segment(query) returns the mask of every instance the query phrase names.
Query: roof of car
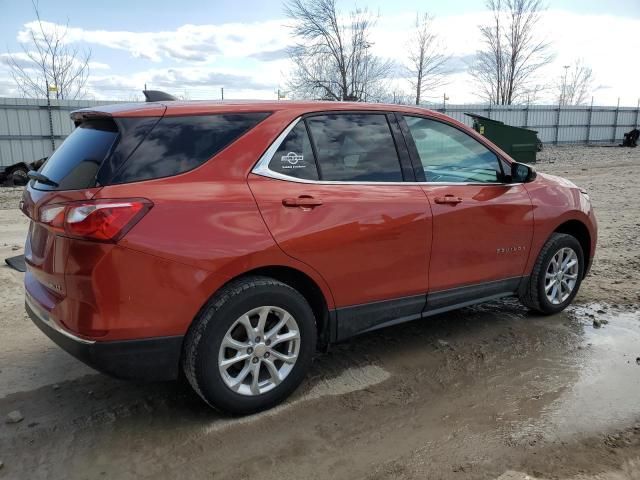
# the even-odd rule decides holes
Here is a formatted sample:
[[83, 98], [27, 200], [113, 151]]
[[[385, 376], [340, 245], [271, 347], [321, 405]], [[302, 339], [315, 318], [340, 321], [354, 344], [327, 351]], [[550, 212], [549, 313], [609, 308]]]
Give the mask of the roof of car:
[[245, 100], [235, 100], [213, 101], [205, 101], [172, 101], [137, 103], [120, 103], [82, 109], [72, 113], [72, 118], [76, 120], [97, 115], [107, 115], [117, 117], [160, 116], [164, 114], [171, 116], [215, 113], [268, 111], [272, 112], [284, 110], [292, 110], [299, 114], [331, 110], [384, 111], [394, 111], [410, 113], [427, 113], [436, 117], [444, 116], [436, 112], [422, 107], [393, 104], [354, 102], [317, 101], [291, 101], [287, 100], [275, 101]]

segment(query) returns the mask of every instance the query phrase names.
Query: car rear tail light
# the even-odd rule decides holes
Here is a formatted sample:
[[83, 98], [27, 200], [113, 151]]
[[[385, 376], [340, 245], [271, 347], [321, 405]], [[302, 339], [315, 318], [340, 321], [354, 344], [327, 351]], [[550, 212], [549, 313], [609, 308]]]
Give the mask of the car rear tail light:
[[39, 212], [39, 218], [40, 222], [48, 226], [52, 229], [60, 232], [64, 232], [64, 220], [66, 207], [64, 205], [56, 204], [54, 205], [47, 205], [41, 208]]
[[154, 205], [149, 200], [138, 198], [134, 199], [99, 200], [47, 205], [40, 208], [39, 215], [39, 221], [52, 230], [63, 235], [94, 241], [115, 242], [124, 236], [146, 213]]

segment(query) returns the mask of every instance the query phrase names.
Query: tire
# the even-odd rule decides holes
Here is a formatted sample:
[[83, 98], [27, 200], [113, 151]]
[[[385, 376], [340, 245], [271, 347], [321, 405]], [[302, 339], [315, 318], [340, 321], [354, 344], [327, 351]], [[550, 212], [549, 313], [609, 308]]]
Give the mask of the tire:
[[19, 167], [12, 171], [10, 175], [12, 182], [14, 186], [23, 186], [27, 184], [29, 179], [27, 175], [28, 171], [23, 168]]
[[[527, 307], [539, 313], [546, 315], [551, 315], [562, 311], [571, 303], [578, 291], [584, 274], [584, 254], [581, 246], [576, 238], [567, 234], [553, 233], [541, 250], [528, 280], [521, 290], [519, 296], [521, 302]], [[574, 252], [577, 263], [576, 267], [571, 267], [561, 275], [553, 278], [555, 269], [552, 263], [558, 254], [560, 258], [568, 260], [566, 264], [568, 268], [572, 263], [569, 257], [573, 258], [569, 252]], [[568, 289], [575, 274], [575, 282], [569, 292]], [[554, 282], [557, 287], [554, 291]], [[565, 264], [561, 259], [560, 264]], [[553, 297], [553, 301], [549, 296]]]
[[[232, 281], [212, 297], [195, 319], [185, 339], [182, 364], [185, 375], [194, 390], [211, 406], [223, 412], [233, 414], [248, 414], [270, 408], [285, 400], [302, 382], [310, 366], [316, 345], [316, 325], [313, 311], [304, 297], [297, 291], [288, 285], [268, 277], [251, 276]], [[264, 327], [261, 331], [259, 321], [264, 317]], [[254, 373], [257, 368], [257, 380], [254, 384]], [[223, 363], [232, 364], [224, 370]], [[280, 361], [286, 356], [289, 362]], [[271, 334], [281, 324], [280, 330]], [[289, 360], [297, 357], [292, 365]], [[276, 376], [273, 368], [279, 369]], [[257, 336], [263, 332], [259, 342]], [[246, 360], [235, 360], [246, 356]]]

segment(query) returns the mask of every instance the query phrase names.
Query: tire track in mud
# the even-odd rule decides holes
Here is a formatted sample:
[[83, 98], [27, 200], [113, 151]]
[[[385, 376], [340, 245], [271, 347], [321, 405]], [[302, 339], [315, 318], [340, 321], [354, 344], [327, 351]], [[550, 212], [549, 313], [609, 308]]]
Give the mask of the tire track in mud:
[[215, 421], [210, 425], [204, 427], [204, 433], [208, 434], [221, 431], [234, 426], [249, 424], [260, 420], [266, 417], [278, 416], [285, 411], [302, 403], [319, 399], [323, 397], [344, 395], [376, 385], [387, 380], [391, 375], [388, 371], [376, 365], [366, 365], [359, 367], [349, 367], [337, 376], [324, 378], [313, 384], [302, 393], [295, 395], [285, 403], [263, 412], [231, 420], [226, 419]]

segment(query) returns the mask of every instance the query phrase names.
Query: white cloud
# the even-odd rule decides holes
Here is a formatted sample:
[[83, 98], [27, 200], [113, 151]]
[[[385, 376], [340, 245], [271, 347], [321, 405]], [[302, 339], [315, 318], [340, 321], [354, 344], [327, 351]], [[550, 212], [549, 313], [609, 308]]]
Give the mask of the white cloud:
[[13, 63], [22, 68], [29, 68], [33, 66], [33, 61], [29, 58], [27, 54], [23, 52], [16, 52], [14, 53], [0, 53], [0, 65], [5, 65], [7, 66]]
[[108, 64], [100, 62], [90, 61], [89, 63], [89, 67], [91, 71], [102, 70], [108, 70], [111, 68]]
[[133, 96], [138, 96], [146, 83], [149, 89], [160, 89], [179, 96], [186, 96], [192, 99], [219, 98], [220, 94], [220, 88], [224, 87], [226, 93], [225, 98], [253, 98], [260, 99], [275, 98], [275, 92], [278, 87], [279, 74], [277, 70], [271, 72], [267, 75], [256, 76], [240, 73], [236, 70], [225, 68], [216, 68], [204, 66], [185, 66], [166, 69], [157, 68], [140, 71], [130, 75], [91, 75], [88, 85], [88, 89], [91, 95], [96, 98], [129, 98]]
[[[133, 57], [159, 62], [165, 59], [189, 62], [199, 62], [210, 61], [223, 54], [233, 56], [247, 56], [261, 52], [268, 46], [272, 49], [285, 47], [287, 43], [286, 30], [279, 19], [255, 23], [231, 23], [216, 25], [196, 25], [188, 24], [171, 31], [145, 32], [94, 30], [72, 27], [67, 28], [66, 42], [80, 42], [125, 51]], [[38, 32], [38, 22], [28, 22], [18, 34], [17, 38], [19, 42], [28, 42], [32, 32]], [[48, 31], [63, 27], [49, 22], [43, 22], [43, 28]]]
[[[292, 42], [286, 20], [277, 19], [260, 22], [193, 25], [184, 25], [172, 30], [152, 32], [109, 31], [69, 27], [66, 40], [91, 47], [98, 46], [122, 52], [123, 60], [108, 65], [95, 55], [91, 64], [90, 91], [98, 98], [128, 98], [139, 93], [144, 84], [181, 94], [186, 91], [191, 98], [219, 97], [219, 87], [225, 87], [226, 98], [275, 98], [274, 90], [283, 85], [291, 66], [285, 50]], [[637, 81], [640, 76], [640, 63], [629, 61], [628, 47], [635, 45], [640, 19], [609, 15], [588, 15], [558, 10], [550, 10], [544, 14], [540, 25], [543, 36], [549, 40], [557, 54], [556, 59], [541, 72], [541, 79], [548, 83], [555, 82], [562, 72], [562, 66], [580, 57], [593, 69], [596, 85], [606, 86], [595, 91], [596, 104], [614, 104], [620, 95], [622, 105], [635, 105], [638, 94]], [[434, 92], [426, 92], [426, 97], [438, 102], [446, 91], [451, 103], [479, 102], [474, 81], [466, 72], [466, 65], [480, 46], [478, 25], [488, 18], [486, 13], [461, 14], [436, 18], [433, 25], [448, 53], [453, 56], [452, 74], [447, 85]], [[414, 11], [381, 16], [372, 37], [374, 54], [402, 63], [406, 57], [408, 35], [415, 18]], [[8, 94], [7, 75], [5, 54], [0, 54], [0, 94]], [[37, 25], [30, 21], [18, 34], [18, 40], [28, 39], [30, 30]], [[409, 90], [406, 81], [398, 80], [395, 84], [396, 88]], [[154, 61], [152, 68], [141, 59]], [[118, 68], [119, 64], [126, 64], [126, 72]], [[46, 23], [45, 28], [57, 28], [54, 24]]]

